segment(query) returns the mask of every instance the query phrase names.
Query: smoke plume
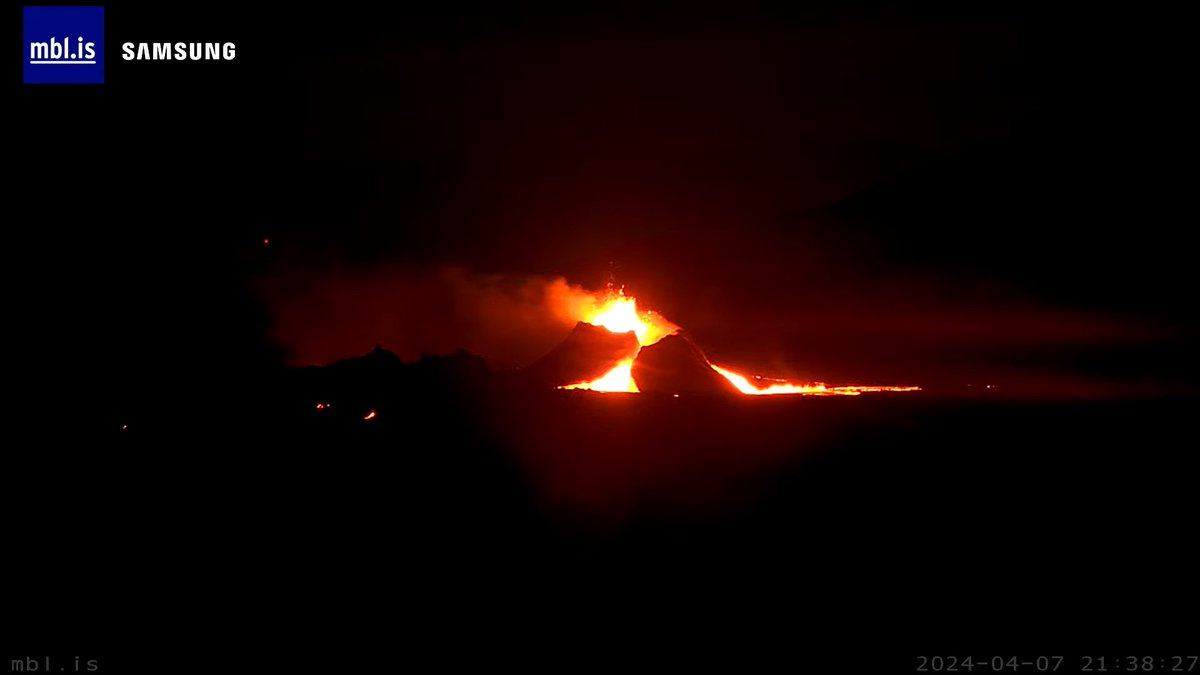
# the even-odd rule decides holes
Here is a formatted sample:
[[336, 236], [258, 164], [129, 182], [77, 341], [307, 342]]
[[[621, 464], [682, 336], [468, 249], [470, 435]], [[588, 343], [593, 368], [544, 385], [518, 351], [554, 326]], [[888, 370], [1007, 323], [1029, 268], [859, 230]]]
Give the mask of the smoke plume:
[[596, 295], [559, 277], [481, 274], [454, 267], [424, 268], [378, 266], [366, 269], [338, 267], [310, 274], [280, 273], [262, 279], [258, 288], [272, 315], [271, 337], [288, 352], [290, 365], [319, 365], [363, 353], [378, 343], [408, 361], [426, 354], [445, 354], [463, 348], [486, 357], [496, 368], [522, 367], [550, 349], [569, 332], [579, 317], [594, 303]]

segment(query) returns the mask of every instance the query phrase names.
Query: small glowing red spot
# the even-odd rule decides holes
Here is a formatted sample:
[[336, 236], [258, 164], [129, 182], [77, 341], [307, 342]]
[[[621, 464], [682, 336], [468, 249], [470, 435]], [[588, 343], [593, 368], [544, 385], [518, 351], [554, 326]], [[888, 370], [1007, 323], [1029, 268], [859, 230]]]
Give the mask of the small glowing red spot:
[[372, 410], [365, 415], [364, 420], [371, 420], [377, 417], [377, 415], [376, 411]]
[[327, 404], [321, 403], [317, 403], [316, 405], [316, 409], [319, 410], [323, 410], [330, 406], [325, 405]]
[[122, 430], [126, 430], [128, 429], [128, 425], [127, 424], [123, 424], [121, 427]]

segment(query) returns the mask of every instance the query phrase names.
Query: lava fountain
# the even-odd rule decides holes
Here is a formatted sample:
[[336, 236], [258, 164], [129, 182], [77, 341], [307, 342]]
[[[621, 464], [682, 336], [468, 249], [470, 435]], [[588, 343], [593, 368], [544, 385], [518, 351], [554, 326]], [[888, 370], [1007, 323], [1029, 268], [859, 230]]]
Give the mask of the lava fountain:
[[[680, 328], [656, 312], [640, 310], [634, 297], [626, 296], [622, 290], [610, 291], [585, 310], [579, 320], [615, 333], [633, 332], [637, 338], [639, 350], [678, 332]], [[744, 395], [859, 395], [865, 392], [908, 392], [921, 390], [915, 386], [864, 386], [858, 385], [828, 386], [821, 382], [798, 384], [772, 378], [754, 377], [762, 386], [754, 384], [749, 377], [727, 368], [708, 362], [710, 368], [728, 381], [736, 389]], [[605, 392], [640, 393], [632, 372], [635, 357], [623, 360], [599, 378], [567, 385], [559, 388]]]

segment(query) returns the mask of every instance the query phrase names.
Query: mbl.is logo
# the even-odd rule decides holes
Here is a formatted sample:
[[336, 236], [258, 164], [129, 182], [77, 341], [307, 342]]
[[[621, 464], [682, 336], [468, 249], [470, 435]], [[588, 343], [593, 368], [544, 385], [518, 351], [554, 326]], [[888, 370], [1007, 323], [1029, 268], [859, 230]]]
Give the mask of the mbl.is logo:
[[24, 11], [24, 83], [29, 84], [102, 84], [104, 80], [104, 8], [97, 6], [25, 6]]

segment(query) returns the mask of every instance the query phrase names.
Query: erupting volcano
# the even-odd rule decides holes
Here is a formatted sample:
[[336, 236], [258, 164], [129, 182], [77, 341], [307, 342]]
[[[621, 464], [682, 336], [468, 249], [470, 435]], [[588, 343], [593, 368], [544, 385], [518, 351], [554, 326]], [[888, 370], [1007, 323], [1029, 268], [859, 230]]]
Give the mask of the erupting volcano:
[[828, 386], [821, 382], [799, 384], [758, 376], [750, 377], [710, 362], [700, 349], [674, 324], [658, 313], [639, 309], [635, 298], [626, 296], [622, 290], [609, 290], [584, 311], [575, 330], [559, 348], [568, 353], [588, 350], [581, 343], [586, 339], [595, 340], [604, 338], [587, 331], [587, 326], [602, 328], [615, 336], [633, 336], [624, 342], [609, 341], [606, 357], [617, 363], [598, 377], [557, 386], [563, 389], [631, 393], [655, 390], [669, 393], [730, 391], [748, 395], [858, 395], [864, 392], [898, 392], [919, 391], [917, 386]]

